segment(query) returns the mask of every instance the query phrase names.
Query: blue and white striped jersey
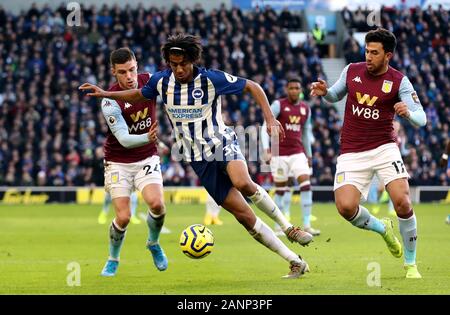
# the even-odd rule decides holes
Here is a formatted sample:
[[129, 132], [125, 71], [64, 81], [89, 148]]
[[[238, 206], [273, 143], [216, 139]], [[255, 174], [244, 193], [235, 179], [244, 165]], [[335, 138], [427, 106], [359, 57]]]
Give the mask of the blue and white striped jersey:
[[222, 148], [233, 141], [236, 137], [234, 131], [226, 126], [222, 120], [221, 107], [221, 95], [242, 93], [247, 81], [218, 70], [200, 68], [194, 66], [194, 78], [191, 82], [183, 84], [177, 82], [171, 68], [154, 74], [141, 91], [143, 96], [148, 99], [152, 99], [160, 94], [173, 128], [176, 142], [185, 161], [197, 161], [206, 160], [215, 154], [217, 148]]

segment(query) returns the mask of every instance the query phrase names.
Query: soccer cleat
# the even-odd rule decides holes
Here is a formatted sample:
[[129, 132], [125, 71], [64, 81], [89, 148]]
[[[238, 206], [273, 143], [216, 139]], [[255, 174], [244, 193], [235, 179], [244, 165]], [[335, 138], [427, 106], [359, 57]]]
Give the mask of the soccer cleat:
[[105, 265], [101, 273], [102, 276], [109, 277], [115, 276], [119, 263], [119, 261], [113, 260], [108, 260]]
[[405, 263], [404, 268], [407, 272], [406, 274], [406, 278], [413, 279], [418, 279], [422, 278], [421, 274], [418, 272], [417, 265], [413, 264], [413, 265], [406, 264]]
[[385, 227], [385, 232], [382, 236], [386, 243], [389, 250], [394, 257], [399, 258], [402, 256], [403, 252], [401, 243], [395, 235], [393, 229], [393, 223], [391, 219], [387, 218], [386, 218], [381, 219], [381, 220]]
[[107, 213], [106, 213], [103, 211], [101, 211], [98, 217], [98, 224], [101, 224], [102, 225], [107, 223]]
[[313, 237], [311, 234], [302, 230], [298, 227], [291, 226], [285, 231], [284, 232], [290, 242], [296, 242], [303, 246], [307, 245], [312, 241]]
[[132, 224], [141, 224], [141, 220], [136, 216], [131, 216], [130, 221]]
[[204, 220], [204, 225], [211, 225], [213, 223], [213, 219], [211, 214], [208, 211], [205, 215]]
[[311, 227], [305, 227], [307, 228], [302, 229], [306, 232], [314, 236], [316, 236], [320, 235], [321, 231], [317, 229], [315, 229]]
[[309, 267], [306, 261], [302, 260], [300, 256], [299, 255], [300, 261], [301, 262], [291, 261], [290, 264], [290, 272], [286, 275], [281, 278], [285, 279], [294, 279], [298, 278], [307, 272], [309, 272]]
[[220, 220], [218, 216], [214, 217], [212, 217], [212, 224], [215, 225], [219, 225], [219, 226], [223, 225], [223, 221]]
[[153, 245], [147, 245], [147, 247], [151, 253], [153, 258], [154, 263], [156, 267], [159, 271], [163, 271], [167, 269], [168, 265], [168, 261], [166, 256], [163, 250], [159, 244], [155, 244]]

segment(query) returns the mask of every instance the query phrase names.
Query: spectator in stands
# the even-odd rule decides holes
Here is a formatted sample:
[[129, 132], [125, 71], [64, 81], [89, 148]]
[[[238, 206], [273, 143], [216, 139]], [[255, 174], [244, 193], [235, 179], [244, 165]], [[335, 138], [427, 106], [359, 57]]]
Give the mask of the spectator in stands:
[[327, 50], [328, 46], [325, 44], [326, 30], [322, 28], [318, 25], [320, 24], [315, 23], [314, 27], [311, 31], [312, 35], [314, 39], [319, 52], [319, 57], [323, 57], [327, 56]]

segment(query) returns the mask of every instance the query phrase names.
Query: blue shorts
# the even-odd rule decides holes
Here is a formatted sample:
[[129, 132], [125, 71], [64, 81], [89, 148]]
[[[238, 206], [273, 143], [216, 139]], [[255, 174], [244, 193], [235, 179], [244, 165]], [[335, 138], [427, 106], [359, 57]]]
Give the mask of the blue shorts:
[[218, 205], [222, 205], [233, 185], [226, 171], [227, 164], [231, 161], [236, 160], [245, 160], [245, 159], [240, 150], [238, 142], [233, 142], [233, 148], [232, 152], [224, 150], [224, 157], [221, 161], [215, 160], [210, 161], [206, 160], [198, 161], [192, 161], [189, 163], [199, 178], [201, 183]]

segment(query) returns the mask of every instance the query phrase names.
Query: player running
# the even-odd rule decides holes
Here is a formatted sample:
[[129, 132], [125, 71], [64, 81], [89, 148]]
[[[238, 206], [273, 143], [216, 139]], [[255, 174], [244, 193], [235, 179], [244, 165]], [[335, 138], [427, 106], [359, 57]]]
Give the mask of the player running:
[[[101, 108], [109, 128], [107, 138], [104, 145], [105, 159], [105, 189], [111, 196], [116, 215], [110, 226], [110, 244], [109, 257], [100, 275], [107, 276], [115, 276], [118, 267], [120, 252], [126, 233], [126, 228], [130, 220], [130, 196], [135, 189], [139, 190], [148, 206], [147, 222], [149, 230], [149, 235], [146, 246], [151, 253], [157, 270], [163, 271], [167, 269], [168, 263], [165, 253], [159, 244], [159, 235], [164, 222], [165, 212], [160, 161], [155, 143], [157, 139], [157, 128], [155, 109], [155, 97], [147, 100], [126, 102], [103, 98]], [[108, 91], [125, 91], [143, 87], [150, 78], [150, 74], [137, 74], [137, 63], [133, 52], [127, 48], [121, 48], [112, 52], [110, 58], [111, 70], [117, 81]]]
[[265, 151], [267, 161], [270, 161], [272, 176], [274, 180], [276, 188], [275, 193], [275, 201], [280, 209], [282, 209], [287, 218], [290, 218], [289, 208], [290, 200], [286, 201], [283, 199], [291, 197], [289, 193], [291, 188], [288, 184], [289, 175], [292, 174], [297, 179], [300, 188], [301, 206], [303, 217], [303, 230], [315, 236], [319, 235], [321, 231], [311, 227], [312, 195], [310, 177], [310, 160], [312, 156], [311, 144], [313, 138], [311, 122], [311, 112], [309, 106], [300, 100], [301, 87], [301, 83], [299, 79], [289, 79], [286, 85], [286, 89], [287, 97], [275, 101], [271, 106], [271, 110], [273, 114], [280, 122], [285, 130], [286, 138], [281, 140], [276, 144], [277, 152], [272, 152], [269, 147], [269, 137], [264, 127], [262, 130], [262, 144]]
[[217, 203], [233, 214], [255, 239], [282, 257], [290, 263], [290, 271], [285, 278], [298, 278], [308, 270], [308, 264], [287, 247], [262, 220], [255, 215], [243, 196], [247, 196], [256, 206], [279, 224], [291, 242], [295, 241], [304, 246], [312, 241], [312, 235], [292, 225], [283, 215], [264, 189], [251, 180], [246, 163], [239, 146], [236, 135], [232, 129], [224, 125], [221, 113], [221, 95], [250, 92], [262, 109], [269, 133], [284, 136], [284, 131], [280, 124], [273, 116], [265, 93], [257, 83], [216, 70], [207, 70], [194, 65], [200, 60], [202, 49], [199, 38], [191, 35], [178, 34], [170, 37], [162, 49], [162, 55], [171, 68], [155, 73], [144, 87], [120, 92], [107, 92], [94, 85], [86, 83], [81, 86], [81, 90], [94, 90], [87, 96], [105, 97], [130, 102], [142, 102], [160, 95], [172, 125], [177, 146], [182, 159], [189, 162], [202, 184]]
[[393, 202], [398, 218], [400, 231], [405, 249], [404, 260], [407, 278], [421, 278], [416, 265], [417, 226], [409, 195], [408, 174], [403, 163], [393, 130], [393, 120], [395, 114], [408, 120], [415, 126], [425, 126], [426, 116], [414, 88], [406, 76], [388, 65], [395, 51], [396, 41], [394, 34], [387, 30], [381, 28], [368, 32], [365, 38], [366, 46], [365, 50], [366, 62], [350, 64], [345, 67], [339, 79], [331, 88], [327, 88], [326, 82], [322, 80], [312, 83], [311, 96], [323, 96], [328, 102], [336, 102], [347, 95], [344, 122], [341, 134], [341, 154], [338, 158], [334, 185], [336, 206], [340, 214], [353, 225], [359, 228], [374, 231], [382, 236], [393, 256], [399, 258], [403, 255], [402, 245], [394, 234], [392, 221], [388, 218], [378, 219], [370, 214], [368, 210], [359, 204], [362, 195], [367, 200], [368, 189], [373, 175], [375, 173], [385, 186]]

